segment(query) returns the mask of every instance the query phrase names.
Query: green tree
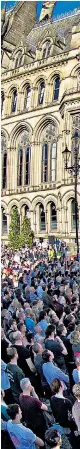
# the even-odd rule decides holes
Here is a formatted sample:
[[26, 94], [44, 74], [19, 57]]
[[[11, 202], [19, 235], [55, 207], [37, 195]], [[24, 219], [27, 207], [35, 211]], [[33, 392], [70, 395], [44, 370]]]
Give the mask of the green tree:
[[18, 210], [16, 206], [15, 206], [12, 208], [10, 220], [9, 235], [8, 234], [9, 247], [11, 247], [16, 248], [14, 249], [20, 248], [20, 218]]
[[34, 234], [32, 230], [31, 231], [31, 226], [30, 219], [28, 217], [24, 217], [23, 220], [21, 227], [20, 240], [21, 246], [25, 244], [27, 244], [31, 249], [33, 240]]

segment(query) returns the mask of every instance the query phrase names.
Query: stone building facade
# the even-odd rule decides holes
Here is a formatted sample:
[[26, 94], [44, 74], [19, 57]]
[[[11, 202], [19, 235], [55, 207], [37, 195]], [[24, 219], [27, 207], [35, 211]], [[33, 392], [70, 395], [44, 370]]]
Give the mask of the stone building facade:
[[[29, 216], [31, 221], [31, 226], [34, 232], [36, 238], [54, 235], [69, 241], [75, 241], [75, 213], [74, 190], [74, 175], [65, 170], [64, 155], [65, 146], [67, 145], [70, 152], [69, 165], [74, 164], [74, 134], [76, 127], [79, 135], [80, 127], [80, 10], [75, 10], [70, 14], [51, 19], [49, 18], [35, 22], [35, 14], [33, 10], [33, 26], [27, 34], [27, 26], [28, 16], [25, 22], [26, 26], [25, 34], [23, 29], [19, 30], [20, 36], [18, 35], [16, 45], [13, 36], [13, 30], [16, 31], [16, 15], [18, 18], [18, 5], [20, 15], [20, 4], [26, 4], [26, 2], [20, 2], [11, 12], [10, 17], [10, 21], [12, 28], [12, 34], [8, 27], [7, 34], [4, 40], [4, 48], [6, 41], [7, 50], [2, 49], [2, 74], [1, 97], [2, 129], [2, 147], [1, 156], [2, 162], [1, 179], [2, 187], [1, 210], [1, 228], [2, 240], [7, 242], [9, 227], [11, 210], [14, 205], [17, 207], [20, 215], [20, 224], [25, 215]], [[80, 171], [78, 177], [77, 197], [78, 201], [78, 209], [79, 239], [80, 237]], [[34, 2], [28, 2], [30, 5], [30, 11]], [[80, 147], [78, 141], [78, 150], [80, 158]], [[22, 14], [21, 11], [20, 22]], [[17, 11], [15, 16], [16, 7]]]

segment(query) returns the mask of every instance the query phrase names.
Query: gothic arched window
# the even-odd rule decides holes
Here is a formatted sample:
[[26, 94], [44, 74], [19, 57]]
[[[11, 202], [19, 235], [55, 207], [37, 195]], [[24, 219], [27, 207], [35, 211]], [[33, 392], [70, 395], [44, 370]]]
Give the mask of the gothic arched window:
[[22, 180], [23, 166], [23, 153], [22, 149], [19, 149], [18, 152], [18, 171], [17, 182], [18, 186], [21, 186], [22, 184]]
[[28, 146], [26, 150], [25, 151], [25, 185], [31, 184], [30, 183], [30, 156], [31, 150], [29, 146]]
[[4, 103], [5, 97], [4, 96], [4, 92], [2, 90], [1, 95], [1, 115], [2, 117]]
[[47, 182], [48, 180], [48, 145], [46, 142], [43, 146], [42, 151], [42, 182]]
[[54, 203], [55, 202], [51, 202], [50, 209], [50, 217], [51, 229], [56, 229], [57, 227], [57, 218], [56, 207]]
[[54, 86], [54, 91], [53, 100], [58, 100], [59, 94], [60, 81], [60, 77], [58, 75], [55, 79]]
[[51, 44], [50, 40], [49, 40], [45, 42], [43, 49], [43, 56], [41, 57], [45, 58], [49, 57], [51, 49]]
[[30, 101], [31, 89], [29, 83], [25, 88], [25, 94], [24, 105], [24, 109], [28, 109], [30, 106]]
[[2, 165], [2, 189], [6, 189], [7, 187], [7, 148], [6, 141], [6, 137], [2, 135], [1, 140], [1, 144], [2, 158], [1, 157], [2, 161], [1, 159]]
[[51, 151], [50, 166], [50, 181], [55, 182], [56, 176], [56, 142], [54, 142], [51, 147]]
[[[72, 199], [71, 204], [71, 225], [72, 229], [75, 229], [76, 225], [75, 214], [75, 201], [76, 200]], [[79, 218], [78, 205], [77, 206], [77, 214], [78, 226], [79, 224]]]
[[40, 217], [40, 231], [47, 229], [46, 228], [45, 219], [45, 215], [44, 208], [42, 204], [41, 203], [39, 207]]
[[2, 189], [5, 189], [7, 186], [7, 152], [4, 152], [3, 157], [2, 172]]
[[7, 234], [7, 216], [5, 211], [3, 207], [1, 208], [2, 214], [2, 232], [1, 230], [2, 234], [2, 235]]
[[17, 89], [15, 89], [12, 94], [12, 98], [11, 111], [12, 113], [16, 111], [17, 97]]
[[39, 91], [38, 102], [39, 106], [41, 104], [43, 104], [44, 98], [45, 84], [43, 80], [42, 80], [39, 87]]

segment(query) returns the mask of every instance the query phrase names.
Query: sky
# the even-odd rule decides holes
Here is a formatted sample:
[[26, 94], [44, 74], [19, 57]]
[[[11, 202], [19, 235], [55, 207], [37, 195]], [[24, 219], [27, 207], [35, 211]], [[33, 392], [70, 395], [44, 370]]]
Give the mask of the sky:
[[[80, 7], [80, 1], [66, 1], [62, 0], [64, 1], [57, 1], [55, 6], [53, 15], [54, 17], [58, 15], [59, 14], [63, 14], [67, 12], [71, 11], [76, 8]], [[44, 2], [40, 1], [35, 3], [37, 3], [37, 18], [39, 17], [42, 5], [42, 3]], [[8, 10], [12, 8], [17, 2], [15, 1], [7, 1], [6, 4], [7, 4], [7, 8]], [[2, 1], [1, 4], [1, 9], [4, 6], [5, 2], [6, 1]]]

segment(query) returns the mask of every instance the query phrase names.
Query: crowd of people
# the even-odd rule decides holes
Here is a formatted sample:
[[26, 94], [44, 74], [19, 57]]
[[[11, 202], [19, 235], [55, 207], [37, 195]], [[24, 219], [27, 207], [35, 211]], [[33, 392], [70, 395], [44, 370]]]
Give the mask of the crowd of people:
[[80, 262], [77, 256], [71, 257], [64, 242], [57, 241], [53, 247], [47, 243], [45, 246], [41, 243], [35, 241], [31, 250], [25, 246], [19, 250], [10, 249], [6, 246], [2, 246], [1, 251], [1, 414], [2, 422], [1, 426], [2, 446], [5, 449], [35, 449], [36, 445], [38, 447], [62, 449], [80, 449]]

